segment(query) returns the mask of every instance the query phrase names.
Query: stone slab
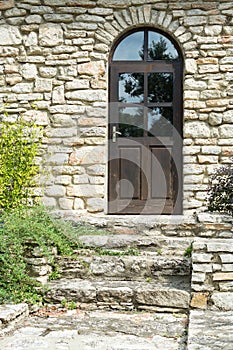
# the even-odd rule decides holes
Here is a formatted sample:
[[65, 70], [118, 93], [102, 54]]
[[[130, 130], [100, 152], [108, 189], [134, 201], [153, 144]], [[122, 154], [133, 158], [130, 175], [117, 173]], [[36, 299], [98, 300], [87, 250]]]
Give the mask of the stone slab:
[[172, 350], [185, 350], [185, 328], [187, 324], [187, 316], [183, 314], [178, 315], [174, 315], [170, 313], [161, 313], [159, 314], [146, 312], [134, 313], [108, 312], [101, 311], [89, 312], [85, 312], [78, 310], [73, 310], [63, 314], [62, 313], [48, 317], [43, 317], [32, 316], [21, 325], [19, 329], [9, 336], [0, 340], [0, 348], [6, 350], [28, 350], [34, 349], [39, 350], [52, 349], [56, 350], [65, 349], [75, 350], [79, 349], [86, 350], [94, 349], [99, 350], [161, 350], [167, 349]]
[[91, 309], [100, 307], [107, 309], [123, 309], [127, 310], [132, 309], [136, 309], [151, 306], [162, 307], [174, 308], [174, 311], [189, 308], [190, 299], [189, 286], [185, 284], [180, 284], [177, 286], [176, 284], [166, 283], [160, 284], [156, 282], [122, 281], [90, 281], [79, 279], [61, 279], [61, 280], [48, 283], [49, 290], [47, 294], [46, 299], [50, 302], [60, 303], [64, 299], [68, 301], [75, 301], [79, 306], [81, 308]]
[[188, 341], [187, 350], [233, 350], [233, 312], [228, 312], [208, 311], [210, 310], [202, 311], [198, 311], [194, 310], [196, 311], [191, 311], [190, 316], [188, 336]]

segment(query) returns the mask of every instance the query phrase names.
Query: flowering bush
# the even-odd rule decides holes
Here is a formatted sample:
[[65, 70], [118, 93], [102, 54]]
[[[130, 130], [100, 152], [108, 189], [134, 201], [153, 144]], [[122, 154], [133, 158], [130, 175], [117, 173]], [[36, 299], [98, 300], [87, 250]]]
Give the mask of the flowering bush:
[[226, 166], [217, 169], [210, 179], [210, 185], [208, 191], [208, 208], [211, 212], [215, 211], [227, 213], [233, 216], [233, 164]]

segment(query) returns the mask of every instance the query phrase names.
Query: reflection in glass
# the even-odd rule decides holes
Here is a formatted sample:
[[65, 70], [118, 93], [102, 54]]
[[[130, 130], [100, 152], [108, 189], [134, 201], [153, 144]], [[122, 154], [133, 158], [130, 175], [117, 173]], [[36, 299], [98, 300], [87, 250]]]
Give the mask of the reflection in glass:
[[142, 48], [144, 43], [144, 33], [143, 31], [139, 31], [137, 32], [132, 34], [123, 39], [119, 44], [116, 49], [113, 56], [113, 60], [134, 60], [138, 61], [143, 60]]
[[151, 31], [149, 31], [148, 36], [148, 60], [174, 60], [178, 59], [178, 53], [175, 47], [171, 41], [164, 36], [158, 33]]
[[139, 103], [143, 102], [144, 98], [144, 74], [142, 73], [120, 73], [119, 76], [118, 95], [119, 93], [119, 102], [132, 103]]
[[173, 74], [171, 73], [151, 73], [149, 74], [148, 75], [148, 102], [172, 102], [173, 96]]
[[121, 137], [142, 137], [144, 132], [144, 127], [143, 120], [144, 122], [143, 108], [139, 107], [128, 107], [124, 108], [119, 108], [119, 132], [121, 132]]
[[171, 107], [154, 107], [149, 110], [148, 115], [148, 136], [172, 136], [172, 132], [173, 126], [172, 127], [173, 119], [173, 111]]

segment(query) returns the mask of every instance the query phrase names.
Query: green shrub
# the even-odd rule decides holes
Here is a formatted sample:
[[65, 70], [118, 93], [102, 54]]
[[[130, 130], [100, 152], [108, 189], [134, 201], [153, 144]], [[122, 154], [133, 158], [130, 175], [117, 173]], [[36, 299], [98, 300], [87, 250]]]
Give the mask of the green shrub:
[[32, 303], [42, 300], [42, 290], [38, 286], [34, 279], [28, 276], [27, 271], [27, 265], [25, 262], [25, 256], [28, 250], [32, 246], [38, 246], [45, 256], [49, 257], [51, 264], [54, 264], [51, 252], [51, 247], [56, 247], [59, 254], [68, 255], [72, 254], [75, 244], [71, 241], [71, 237], [75, 236], [73, 227], [70, 224], [54, 218], [41, 206], [35, 206], [31, 208], [23, 207], [14, 209], [10, 211], [4, 211], [0, 216], [0, 303], [6, 302], [18, 302], [25, 301]]
[[11, 209], [21, 205], [27, 204], [31, 198], [32, 194], [33, 179], [40, 170], [36, 164], [36, 157], [39, 145], [38, 136], [39, 128], [32, 123], [25, 123], [21, 117], [18, 118], [17, 122], [12, 123], [7, 120], [7, 116], [5, 112], [5, 117], [3, 121], [1, 121], [0, 132], [0, 208]]
[[233, 164], [226, 166], [217, 169], [210, 179], [210, 185], [208, 191], [208, 196], [207, 200], [208, 210], [212, 212], [214, 211], [227, 213], [233, 216]]

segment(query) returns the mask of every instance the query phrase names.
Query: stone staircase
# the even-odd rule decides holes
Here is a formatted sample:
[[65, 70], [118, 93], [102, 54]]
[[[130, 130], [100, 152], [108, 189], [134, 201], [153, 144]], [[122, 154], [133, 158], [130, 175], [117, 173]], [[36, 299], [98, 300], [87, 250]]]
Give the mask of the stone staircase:
[[190, 238], [140, 235], [136, 234], [119, 234], [114, 232], [104, 235], [88, 235], [79, 237], [80, 241], [85, 245], [86, 249], [81, 249], [75, 253], [78, 257], [58, 259], [61, 272], [61, 280], [50, 282], [47, 298], [50, 302], [59, 303], [63, 300], [75, 302], [79, 309], [92, 310], [100, 309], [115, 310], [141, 310], [165, 312], [187, 312], [190, 304], [190, 275], [191, 265], [190, 258], [184, 257], [186, 249], [190, 246]]

